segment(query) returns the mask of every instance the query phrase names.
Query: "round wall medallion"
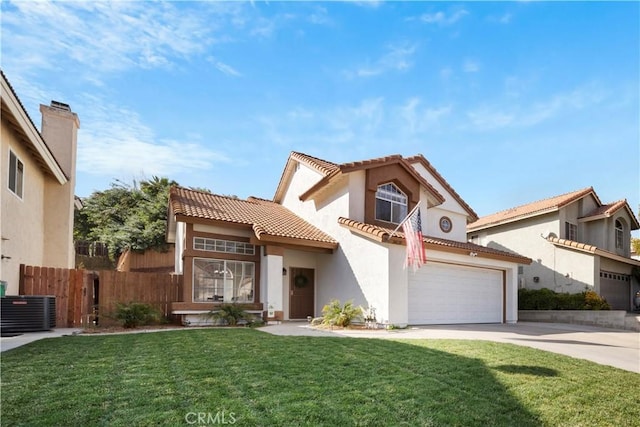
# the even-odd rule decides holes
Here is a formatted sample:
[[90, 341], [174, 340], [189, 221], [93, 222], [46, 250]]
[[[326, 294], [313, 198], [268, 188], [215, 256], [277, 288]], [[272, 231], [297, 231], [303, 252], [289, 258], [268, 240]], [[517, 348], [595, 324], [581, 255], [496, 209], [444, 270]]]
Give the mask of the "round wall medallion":
[[452, 222], [450, 218], [445, 216], [444, 216], [440, 218], [439, 225], [442, 231], [446, 233], [450, 232], [452, 228]]

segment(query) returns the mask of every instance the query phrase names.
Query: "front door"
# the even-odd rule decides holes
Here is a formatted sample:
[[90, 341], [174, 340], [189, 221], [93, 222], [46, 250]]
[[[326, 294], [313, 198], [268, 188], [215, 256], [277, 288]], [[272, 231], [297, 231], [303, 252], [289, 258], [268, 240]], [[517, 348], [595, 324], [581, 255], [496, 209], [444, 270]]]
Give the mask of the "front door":
[[290, 268], [290, 282], [289, 319], [305, 319], [309, 316], [314, 316], [314, 269], [298, 268]]

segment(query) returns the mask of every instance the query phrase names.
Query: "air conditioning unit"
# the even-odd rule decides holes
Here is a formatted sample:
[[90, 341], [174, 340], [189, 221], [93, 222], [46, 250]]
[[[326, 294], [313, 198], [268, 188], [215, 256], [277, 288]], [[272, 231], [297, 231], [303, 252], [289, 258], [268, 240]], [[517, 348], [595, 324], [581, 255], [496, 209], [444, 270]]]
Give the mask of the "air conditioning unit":
[[56, 327], [56, 308], [54, 296], [24, 296], [7, 296], [0, 298], [0, 330], [2, 334], [8, 333], [46, 331]]

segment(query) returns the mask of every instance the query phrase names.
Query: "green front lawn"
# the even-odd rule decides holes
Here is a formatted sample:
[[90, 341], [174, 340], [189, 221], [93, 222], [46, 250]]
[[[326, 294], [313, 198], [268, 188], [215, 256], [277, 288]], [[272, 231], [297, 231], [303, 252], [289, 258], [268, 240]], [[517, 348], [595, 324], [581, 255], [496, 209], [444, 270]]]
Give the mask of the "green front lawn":
[[638, 406], [640, 375], [568, 357], [512, 345], [478, 341], [429, 340], [407, 341], [312, 337], [280, 337], [249, 329], [203, 329], [195, 330], [104, 336], [80, 336], [43, 340], [1, 354], [1, 425], [43, 426], [95, 426], [216, 425], [277, 426], [282, 425], [345, 426], [356, 425], [389, 426], [403, 425], [518, 426], [547, 425], [551, 426], [640, 425]]

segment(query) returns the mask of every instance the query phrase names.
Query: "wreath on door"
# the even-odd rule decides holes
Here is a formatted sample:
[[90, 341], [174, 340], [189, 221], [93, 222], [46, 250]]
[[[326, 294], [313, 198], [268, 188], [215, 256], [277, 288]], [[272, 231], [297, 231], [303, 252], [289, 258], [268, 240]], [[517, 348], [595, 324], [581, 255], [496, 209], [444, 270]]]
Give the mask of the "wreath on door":
[[294, 285], [298, 288], [303, 288], [307, 286], [309, 282], [309, 278], [302, 274], [299, 274], [294, 277]]

